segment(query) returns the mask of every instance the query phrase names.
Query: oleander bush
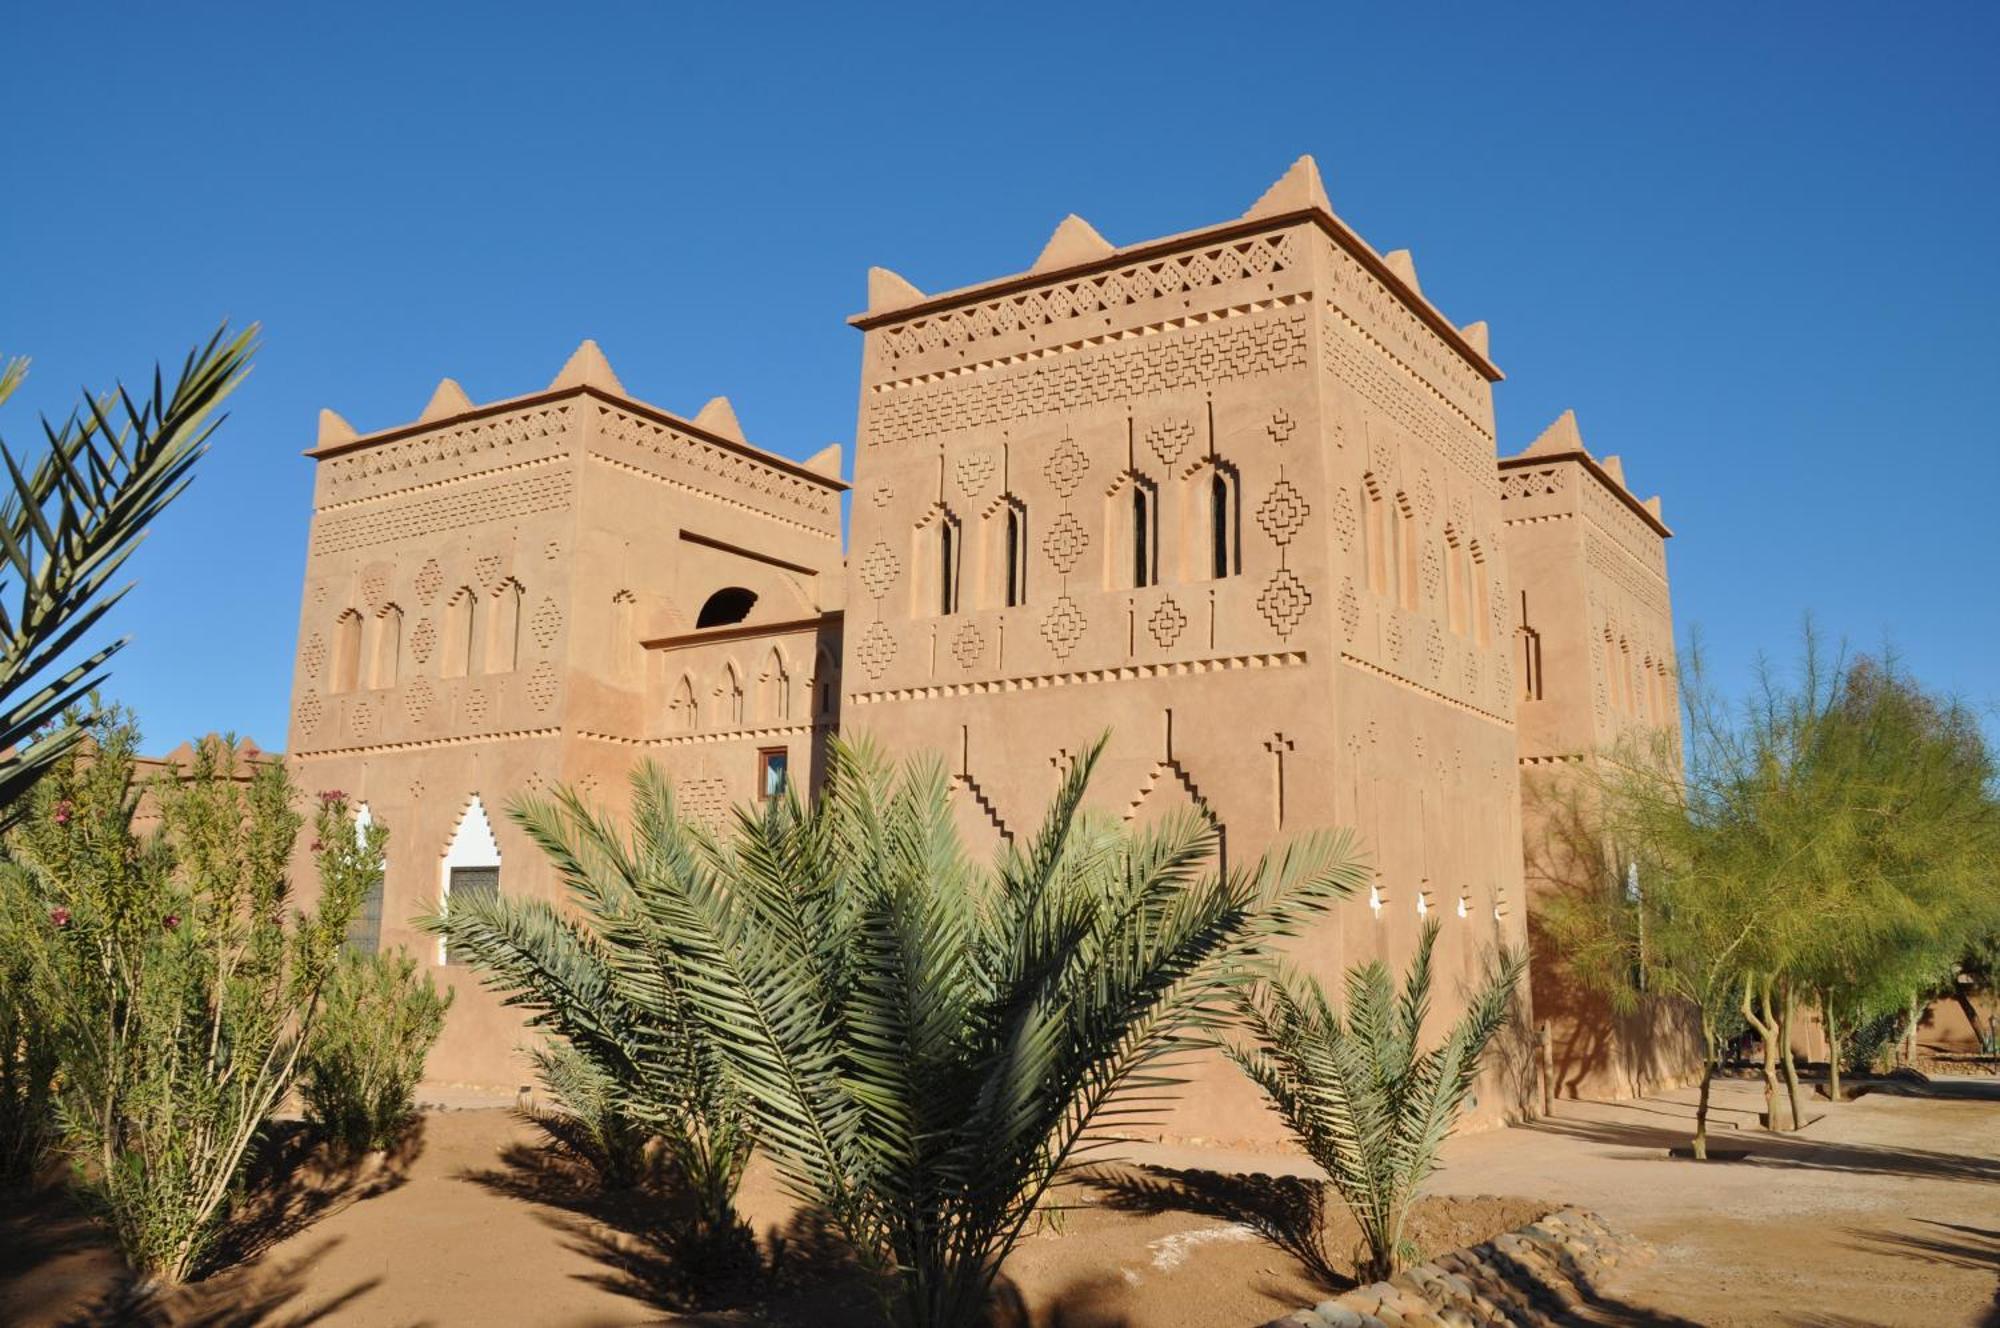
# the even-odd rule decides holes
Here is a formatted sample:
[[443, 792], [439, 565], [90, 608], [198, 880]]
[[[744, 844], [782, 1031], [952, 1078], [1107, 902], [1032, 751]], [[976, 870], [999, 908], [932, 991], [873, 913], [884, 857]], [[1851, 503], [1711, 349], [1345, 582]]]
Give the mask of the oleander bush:
[[344, 954], [327, 985], [323, 1008], [303, 1057], [300, 1093], [307, 1120], [337, 1151], [350, 1155], [394, 1148], [415, 1116], [415, 1087], [422, 1077], [426, 1057], [439, 1036], [454, 993], [440, 993], [428, 972], [419, 976], [416, 961], [400, 949], [390, 954]]

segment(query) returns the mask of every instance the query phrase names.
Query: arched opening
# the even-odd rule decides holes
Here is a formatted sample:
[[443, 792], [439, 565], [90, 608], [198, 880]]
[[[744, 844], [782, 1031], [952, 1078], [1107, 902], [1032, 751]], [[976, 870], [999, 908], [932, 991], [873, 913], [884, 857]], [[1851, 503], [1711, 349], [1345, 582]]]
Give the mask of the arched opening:
[[389, 603], [376, 615], [373, 645], [369, 653], [368, 686], [372, 689], [392, 688], [396, 685], [402, 635], [403, 613], [399, 606]]
[[487, 673], [513, 672], [518, 665], [520, 609], [525, 587], [509, 577], [494, 592], [494, 604], [489, 629], [490, 633], [483, 671]]
[[1391, 588], [1388, 553], [1389, 537], [1387, 506], [1383, 490], [1373, 474], [1364, 474], [1362, 486], [1364, 545], [1368, 584], [1373, 593], [1386, 596]]
[[1395, 509], [1401, 606], [1406, 610], [1415, 612], [1420, 606], [1419, 544], [1414, 511], [1406, 494], [1400, 492], [1395, 495]]
[[1003, 605], [1007, 607], [1016, 607], [1026, 603], [1027, 545], [1024, 508], [1010, 501], [1005, 505], [1004, 554], [1005, 563]]
[[780, 652], [774, 647], [768, 656], [765, 669], [760, 678], [759, 718], [768, 721], [784, 721], [790, 717], [791, 680]]
[[344, 693], [352, 690], [358, 685], [361, 659], [363, 622], [360, 613], [352, 608], [339, 615], [334, 628], [327, 686], [329, 693]]
[[1447, 524], [1445, 528], [1445, 560], [1447, 615], [1448, 626], [1452, 633], [1463, 636], [1470, 626], [1469, 589], [1470, 578], [1466, 564], [1467, 552], [1461, 537], [1454, 526]]
[[695, 625], [697, 629], [740, 623], [745, 620], [758, 598], [755, 592], [743, 587], [725, 587], [709, 595], [698, 613]]
[[462, 677], [472, 673], [478, 614], [478, 595], [469, 587], [462, 586], [454, 592], [447, 604], [440, 650], [440, 672], [443, 677]]
[[1145, 483], [1134, 481], [1131, 494], [1132, 556], [1132, 585], [1137, 589], [1157, 583], [1157, 541], [1156, 506], [1153, 492]]
[[[475, 898], [497, 899], [499, 894], [501, 858], [499, 847], [480, 797], [475, 793], [463, 814], [443, 859], [441, 912], [448, 916], [455, 900], [461, 905]], [[438, 943], [438, 963], [443, 964], [463, 963], [465, 959], [452, 953], [441, 936]]]
[[[352, 952], [371, 955], [379, 951], [384, 890], [384, 873], [378, 871], [349, 924], [346, 935], [346, 946]], [[354, 828], [357, 846], [366, 850], [373, 821], [369, 805], [364, 801], [355, 809]]]
[[683, 674], [669, 709], [674, 713], [678, 731], [690, 733], [698, 731], [700, 718], [699, 705], [692, 679]]
[[821, 716], [830, 716], [834, 711], [836, 681], [838, 666], [831, 652], [821, 646], [816, 653], [813, 683], [815, 698], [816, 713]]
[[1213, 468], [1208, 484], [1209, 572], [1213, 579], [1224, 579], [1241, 571], [1240, 490], [1238, 478], [1233, 471], [1219, 463]]
[[745, 722], [745, 695], [742, 679], [734, 663], [726, 664], [721, 695], [723, 711], [731, 725], [740, 726]]
[[938, 581], [939, 589], [938, 613], [944, 616], [954, 615], [959, 609], [960, 570], [961, 560], [960, 526], [956, 519], [947, 515], [939, 521], [937, 544], [939, 559]]

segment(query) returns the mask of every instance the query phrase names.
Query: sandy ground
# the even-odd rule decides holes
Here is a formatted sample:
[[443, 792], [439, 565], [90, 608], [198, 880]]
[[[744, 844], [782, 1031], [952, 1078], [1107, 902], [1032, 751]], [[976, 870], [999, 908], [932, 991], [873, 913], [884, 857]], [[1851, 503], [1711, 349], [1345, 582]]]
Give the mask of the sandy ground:
[[[1685, 1139], [1690, 1093], [1621, 1105], [1562, 1103], [1551, 1122], [1454, 1139], [1434, 1188], [1446, 1196], [1419, 1215], [1418, 1242], [1433, 1251], [1481, 1239], [1568, 1201], [1593, 1210], [1658, 1247], [1657, 1260], [1621, 1269], [1588, 1321], [1601, 1324], [2000, 1325], [2000, 1099], [1921, 1100], [1877, 1095], [1827, 1110], [1805, 1137], [1776, 1138], [1754, 1128], [1758, 1100], [1749, 1084], [1722, 1085], [1716, 1146], [1749, 1146], [1752, 1159], [1704, 1166], [1666, 1159], [1664, 1148]], [[685, 1258], [647, 1234], [639, 1213], [607, 1207], [539, 1153], [536, 1134], [499, 1109], [431, 1112], [408, 1157], [359, 1175], [319, 1178], [255, 1234], [250, 1261], [173, 1299], [161, 1318], [202, 1328], [326, 1325], [848, 1324], [870, 1321], [868, 1295], [791, 1213], [768, 1170], [753, 1169], [742, 1202], [761, 1238], [783, 1241], [781, 1287], [759, 1302], [685, 1307]], [[1096, 1172], [1063, 1189], [1061, 1210], [1039, 1223], [1008, 1264], [1010, 1304], [1049, 1328], [1246, 1328], [1323, 1297], [1345, 1266], [1315, 1270], [1299, 1256], [1312, 1189], [1289, 1178], [1311, 1170], [1296, 1159], [1134, 1144], [1129, 1165]], [[117, 1263], [85, 1223], [45, 1204], [0, 1217], [0, 1323], [38, 1326], [129, 1321], [114, 1292]], [[1327, 1242], [1341, 1266], [1354, 1232], [1336, 1217]]]

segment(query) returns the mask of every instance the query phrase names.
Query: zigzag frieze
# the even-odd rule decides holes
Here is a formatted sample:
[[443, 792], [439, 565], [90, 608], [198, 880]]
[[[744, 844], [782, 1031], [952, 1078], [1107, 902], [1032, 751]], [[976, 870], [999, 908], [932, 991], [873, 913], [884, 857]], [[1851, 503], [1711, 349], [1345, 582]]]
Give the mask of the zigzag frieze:
[[1514, 728], [1513, 717], [1497, 714], [1407, 678], [1387, 668], [1356, 655], [1342, 651], [1340, 658], [1346, 663], [1396, 685], [1509, 729]]
[[670, 748], [707, 745], [726, 742], [808, 736], [823, 731], [832, 731], [835, 725], [829, 720], [817, 720], [809, 723], [762, 727], [748, 727], [678, 734], [647, 738], [637, 738], [595, 731], [578, 731], [575, 736], [582, 739], [628, 748]]
[[566, 453], [559, 452], [553, 455], [510, 463], [467, 475], [458, 475], [412, 484], [404, 488], [388, 490], [380, 494], [328, 503], [315, 509], [316, 515], [350, 510], [363, 505], [425, 493], [505, 474], [557, 465], [568, 459]]
[[[572, 407], [567, 403], [532, 408], [438, 428], [395, 441], [375, 444], [320, 463], [328, 494], [338, 494], [343, 502], [384, 496], [409, 489], [427, 487], [438, 478], [466, 478], [561, 454], [567, 447]], [[457, 475], [439, 477], [429, 473], [456, 464]]]
[[745, 502], [738, 496], [688, 482], [630, 462], [596, 453], [589, 453], [589, 460], [614, 469], [739, 509], [748, 513], [821, 536], [829, 534], [825, 526], [804, 521]]
[[1018, 332], [1070, 324], [1076, 320], [1119, 312], [1135, 304], [1200, 291], [1290, 270], [1296, 264], [1290, 233], [1280, 232], [1164, 258], [1074, 280], [1059, 282], [969, 306], [937, 312], [909, 322], [878, 329], [875, 346], [882, 361], [890, 366], [933, 352], [988, 342]]
[[1603, 531], [1655, 575], [1664, 578], [1664, 545], [1662, 539], [1636, 516], [1623, 500], [1599, 484], [1584, 484], [1582, 509], [1593, 525]]
[[1585, 517], [1592, 529], [1586, 533], [1585, 554], [1587, 566], [1630, 595], [1643, 606], [1657, 613], [1667, 612], [1666, 584], [1661, 577], [1643, 564], [1610, 532], [1603, 531], [1586, 512]]
[[298, 751], [295, 755], [301, 759], [317, 759], [441, 749], [477, 744], [525, 739], [543, 739], [557, 737], [564, 731], [556, 727], [520, 730], [333, 748], [315, 748]]
[[311, 541], [313, 554], [330, 554], [564, 508], [572, 502], [574, 485], [571, 472], [564, 468], [500, 482], [465, 487], [412, 500], [397, 501], [373, 510], [343, 512], [314, 519]]
[[1426, 442], [1484, 493], [1499, 493], [1492, 436], [1474, 419], [1462, 413], [1343, 312], [1330, 306], [1321, 309], [1321, 352], [1323, 369], [1414, 437]]
[[1151, 678], [1191, 675], [1248, 668], [1286, 668], [1303, 666], [1308, 660], [1304, 651], [1220, 657], [1169, 663], [1119, 666], [1109, 668], [917, 687], [850, 693], [847, 699], [857, 704], [936, 699], [942, 697], [980, 695]]
[[765, 510], [759, 501], [804, 512], [825, 521], [837, 519], [837, 506], [831, 490], [794, 473], [663, 424], [603, 405], [597, 406], [597, 438], [620, 444], [666, 468], [658, 471], [651, 465], [635, 467], [755, 511]]
[[872, 386], [868, 392], [866, 438], [871, 447], [1113, 401], [1122, 401], [1185, 386], [1250, 377], [1305, 364], [1307, 331], [1301, 295], [1180, 319], [934, 375]]
[[1329, 277], [1327, 298], [1408, 369], [1463, 414], [1476, 421], [1487, 411], [1484, 377], [1376, 277], [1339, 246], [1327, 239], [1324, 243]]

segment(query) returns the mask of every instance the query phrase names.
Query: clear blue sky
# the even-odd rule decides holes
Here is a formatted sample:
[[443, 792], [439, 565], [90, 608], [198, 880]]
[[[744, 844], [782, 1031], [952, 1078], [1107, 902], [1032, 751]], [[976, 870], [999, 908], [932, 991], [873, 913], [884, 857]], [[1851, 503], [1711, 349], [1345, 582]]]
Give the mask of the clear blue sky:
[[0, 419], [16, 446], [34, 439], [34, 415], [182, 351], [223, 316], [263, 321], [266, 346], [191, 494], [156, 528], [117, 626], [134, 635], [111, 690], [139, 710], [150, 746], [221, 728], [282, 745], [310, 489], [309, 446], [322, 404], [368, 431], [413, 419], [445, 374], [481, 401], [541, 388], [582, 337], [599, 339], [629, 390], [680, 412], [727, 392], [753, 439], [795, 458], [853, 434], [860, 339], [841, 320], [864, 303], [865, 268], [879, 262], [934, 290], [1024, 268], [1067, 211], [1123, 244], [1236, 215], [1301, 152], [1316, 154], [1336, 208], [1379, 249], [1413, 248], [1426, 290], [1455, 321], [1492, 324], [1503, 450], [1518, 450], [1564, 407], [1575, 407], [1593, 451], [1620, 453], [1639, 492], [1664, 494], [1679, 626], [1700, 628], [1724, 678], [1740, 681], [1760, 648], [1790, 655], [1802, 614], [1866, 647], [1891, 639], [1923, 678], [1987, 707], [2000, 697], [1993, 513], [2000, 304], [2000, 5], [978, 6], [350, 5], [35, 5], [16, 8], [0, 48], [0, 123], [8, 130], [0, 210], [0, 352], [32, 354], [34, 375]]

